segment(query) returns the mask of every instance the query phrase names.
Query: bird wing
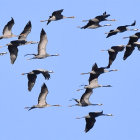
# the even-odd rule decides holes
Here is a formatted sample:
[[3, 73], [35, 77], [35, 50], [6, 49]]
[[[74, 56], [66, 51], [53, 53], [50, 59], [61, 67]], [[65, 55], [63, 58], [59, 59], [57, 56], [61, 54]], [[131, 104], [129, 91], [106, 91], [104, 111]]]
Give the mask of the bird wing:
[[116, 59], [116, 57], [118, 53], [117, 51], [114, 52], [108, 51], [109, 57], [109, 62], [107, 67], [110, 68], [110, 67], [115, 59]]
[[61, 15], [61, 13], [62, 13], [64, 9], [59, 10], [55, 11], [52, 13], [52, 16]]
[[11, 35], [12, 33], [12, 28], [14, 24], [14, 19], [12, 17], [11, 19], [5, 26], [3, 30], [3, 35]]
[[134, 44], [133, 43], [138, 41], [139, 38], [135, 35], [133, 35], [129, 37], [129, 40], [128, 45]]
[[50, 79], [50, 75], [48, 71], [44, 71], [46, 72], [42, 72], [42, 74], [45, 78], [45, 79], [49, 80]]
[[96, 121], [96, 119], [94, 118], [85, 118], [86, 121], [85, 132], [88, 132], [94, 125]]
[[100, 74], [93, 74], [91, 73], [88, 80], [89, 81], [89, 85], [91, 81], [99, 77]]
[[10, 54], [11, 64], [15, 64], [14, 63], [16, 59], [18, 54], [18, 50], [17, 46], [13, 45], [8, 45], [8, 49]]
[[96, 71], [98, 68], [97, 64], [95, 63], [92, 67], [92, 71]]
[[31, 21], [29, 21], [24, 28], [24, 29], [21, 33], [20, 35], [22, 35], [17, 38], [21, 40], [26, 40], [26, 38], [31, 31], [32, 25], [31, 26]]
[[81, 96], [80, 102], [83, 103], [87, 103], [88, 104], [89, 103], [89, 99], [92, 93], [93, 93], [93, 89], [88, 88], [84, 91], [86, 92]]
[[89, 82], [89, 85], [94, 86], [96, 87], [98, 84], [98, 78], [95, 78]]
[[46, 53], [46, 46], [48, 41], [47, 38], [47, 37], [46, 33], [43, 28], [40, 35], [40, 40], [38, 46], [38, 54], [41, 55], [45, 55]]
[[125, 60], [133, 53], [134, 49], [135, 49], [133, 45], [128, 45], [130, 46], [126, 46], [126, 48], [123, 58], [123, 60]]
[[47, 104], [46, 101], [46, 97], [48, 93], [48, 89], [45, 83], [44, 83], [41, 88], [41, 93], [39, 95], [38, 99], [38, 103], [39, 105], [43, 105]]
[[92, 20], [89, 20], [87, 24], [85, 26], [81, 27], [81, 29], [85, 29], [92, 25], [97, 25], [98, 23]]
[[28, 80], [28, 90], [31, 91], [35, 83], [37, 77], [36, 74], [30, 74], [30, 72], [27, 76]]
[[125, 47], [123, 46], [113, 46], [110, 48], [118, 52], [119, 52], [123, 51]]
[[106, 38], [111, 37], [109, 36], [115, 35], [120, 31], [117, 30], [110, 30]]

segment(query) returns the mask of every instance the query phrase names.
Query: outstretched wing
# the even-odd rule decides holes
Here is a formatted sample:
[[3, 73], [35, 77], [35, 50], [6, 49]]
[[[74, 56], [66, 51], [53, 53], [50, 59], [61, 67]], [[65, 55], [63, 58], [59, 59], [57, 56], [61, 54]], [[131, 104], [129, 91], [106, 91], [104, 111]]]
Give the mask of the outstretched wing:
[[42, 72], [42, 73], [45, 78], [45, 79], [49, 80], [50, 79], [50, 75], [48, 71], [44, 71], [46, 72]]
[[26, 40], [26, 38], [31, 31], [32, 25], [31, 26], [31, 21], [29, 21], [24, 28], [24, 30], [23, 30], [18, 38], [20, 40]]
[[3, 30], [3, 35], [11, 35], [12, 33], [12, 28], [14, 24], [14, 19], [12, 17], [11, 19], [5, 26]]
[[14, 63], [16, 59], [18, 54], [18, 50], [17, 46], [13, 45], [8, 45], [8, 49], [10, 54], [11, 64], [15, 64]]
[[92, 67], [92, 71], [96, 71], [98, 68], [97, 64], [95, 63]]
[[129, 45], [125, 47], [127, 48], [126, 49], [123, 57], [123, 60], [126, 60], [133, 52], [135, 48], [134, 49], [133, 45]]
[[28, 80], [28, 89], [30, 92], [35, 84], [36, 78], [37, 78], [36, 74], [30, 74], [30, 72], [27, 76]]
[[110, 30], [106, 38], [107, 38], [111, 36], [115, 35], [120, 31], [116, 30]]
[[48, 89], [45, 83], [44, 83], [41, 88], [41, 93], [39, 95], [38, 99], [38, 103], [39, 105], [43, 105], [47, 104], [46, 101], [46, 97], [48, 93]]
[[85, 132], [88, 132], [94, 125], [96, 121], [96, 119], [94, 118], [85, 118], [86, 121]]
[[85, 26], [81, 27], [81, 29], [85, 29], [92, 25], [99, 24], [93, 21], [94, 20], [89, 20], [89, 21]]
[[83, 103], [87, 103], [88, 104], [89, 103], [89, 99], [92, 93], [93, 93], [93, 89], [88, 88], [84, 91], [86, 92], [81, 96], [80, 102]]
[[38, 54], [41, 55], [45, 55], [46, 53], [46, 46], [48, 41], [47, 38], [46, 32], [45, 32], [43, 28], [41, 31], [39, 44], [38, 45]]
[[62, 13], [64, 9], [59, 10], [55, 11], [52, 13], [52, 16], [61, 15], [61, 13]]

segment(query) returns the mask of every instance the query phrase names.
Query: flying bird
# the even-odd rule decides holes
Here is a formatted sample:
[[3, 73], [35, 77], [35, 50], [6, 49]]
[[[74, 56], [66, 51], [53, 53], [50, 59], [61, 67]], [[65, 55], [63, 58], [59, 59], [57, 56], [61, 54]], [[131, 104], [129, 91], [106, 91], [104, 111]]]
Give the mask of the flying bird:
[[129, 38], [129, 41], [127, 45], [126, 46], [123, 58], [123, 60], [126, 60], [133, 52], [136, 46], [137, 47], [138, 47], [138, 51], [139, 49], [139, 48], [137, 44], [136, 42], [137, 42], [140, 37], [140, 32], [138, 32], [133, 35], [128, 37], [124, 37], [124, 39], [127, 38]]
[[111, 114], [103, 114], [103, 111], [99, 112], [88, 112], [90, 113], [86, 116], [79, 118], [79, 117], [75, 119], [78, 119], [85, 118], [86, 123], [85, 130], [86, 134], [91, 128], [93, 128], [94, 125], [96, 121], [96, 117], [103, 116], [114, 116]]
[[39, 42], [31, 41], [27, 41], [27, 39], [26, 41], [27, 37], [31, 31], [32, 27], [31, 21], [29, 21], [25, 26], [23, 30], [20, 34], [18, 38], [18, 40], [14, 40], [7, 44], [5, 45], [11, 45], [18, 46], [30, 44], [36, 44]]
[[14, 19], [12, 17], [11, 19], [5, 26], [3, 30], [3, 34], [4, 35], [0, 36], [0, 39], [7, 38], [17, 37], [19, 35], [14, 35], [12, 32], [12, 28], [14, 24]]
[[47, 25], [52, 21], [56, 21], [61, 19], [70, 18], [74, 18], [74, 16], [68, 17], [62, 15], [62, 13], [64, 9], [59, 10], [55, 11], [54, 11], [51, 16], [50, 15], [48, 20], [41, 20], [41, 22], [44, 22], [48, 21], [47, 24]]
[[110, 68], [110, 67], [116, 58], [116, 57], [118, 53], [119, 52], [123, 51], [125, 47], [124, 45], [120, 45], [116, 46], [112, 46], [110, 49], [106, 50], [100, 50], [103, 51], [108, 51], [109, 57], [109, 62], [107, 67], [105, 68]]
[[101, 15], [99, 15], [92, 19], [87, 20], [83, 20], [83, 22], [87, 22], [87, 21], [91, 20], [98, 23], [104, 21], [117, 21], [114, 19], [108, 19], [106, 18], [110, 16], [110, 14], [108, 14], [105, 12]]
[[24, 56], [30, 55], [34, 55], [34, 57], [32, 58], [27, 59], [27, 60], [36, 59], [41, 59], [52, 56], [59, 56], [59, 54], [51, 55], [47, 53], [46, 52], [46, 46], [48, 42], [46, 32], [45, 33], [44, 29], [42, 29], [40, 35], [40, 40], [38, 46], [38, 54], [27, 54]]
[[88, 28], [86, 29], [95, 29], [101, 27], [107, 26], [111, 26], [111, 24], [100, 25], [99, 22], [97, 22], [93, 20], [89, 20], [87, 24], [85, 26], [81, 27], [78, 26], [78, 28], [84, 29]]
[[76, 106], [82, 106], [83, 107], [91, 105], [99, 105], [99, 106], [103, 104], [92, 104], [89, 100], [90, 97], [93, 92], [93, 89], [87, 88], [84, 93], [81, 97], [80, 100], [76, 99], [72, 99], [74, 100], [78, 103], [77, 104], [69, 106], [69, 107]]
[[[98, 78], [100, 74], [101, 74], [114, 71], [119, 71], [117, 69], [109, 70], [105, 69], [105, 67], [101, 67], [99, 68], [96, 62], [92, 67], [91, 71], [86, 73], [81, 73], [81, 75], [87, 74], [91, 74], [90, 75], [91, 78], [91, 75], [94, 75], [96, 79], [97, 78]], [[89, 79], [90, 82], [90, 78]]]
[[[84, 89], [77, 89], [77, 91], [84, 90], [84, 89], [88, 89], [89, 88], [89, 89], [99, 88], [99, 87], [112, 87], [111, 85], [100, 85], [100, 84], [98, 84], [98, 78], [96, 78], [94, 75], [90, 75], [91, 77], [89, 78], [90, 80], [89, 80], [89, 85], [81, 85], [81, 86], [84, 86]], [[93, 77], [92, 77], [93, 76]]]
[[138, 31], [138, 29], [132, 29], [126, 28], [130, 26], [135, 26], [136, 22], [135, 20], [131, 25], [118, 26], [115, 30], [111, 30], [107, 33], [104, 34], [108, 34], [107, 35], [106, 39], [107, 38], [111, 36], [118, 34], [116, 33], [121, 33], [127, 31]]
[[53, 105], [47, 104], [46, 99], [46, 98], [48, 94], [48, 89], [45, 83], [44, 83], [41, 88], [41, 91], [38, 98], [38, 104], [36, 105], [31, 106], [33, 107], [26, 107], [24, 108], [29, 110], [28, 111], [35, 108], [43, 108], [53, 106], [61, 106], [59, 105]]
[[22, 75], [26, 75], [27, 73], [28, 83], [28, 90], [31, 91], [35, 84], [36, 80], [38, 74], [42, 74], [44, 77], [46, 81], [46, 79], [49, 80], [50, 78], [50, 74], [48, 73], [53, 73], [53, 71], [50, 71], [42, 69], [36, 69], [38, 70], [33, 70], [30, 72], [26, 73], [22, 73]]

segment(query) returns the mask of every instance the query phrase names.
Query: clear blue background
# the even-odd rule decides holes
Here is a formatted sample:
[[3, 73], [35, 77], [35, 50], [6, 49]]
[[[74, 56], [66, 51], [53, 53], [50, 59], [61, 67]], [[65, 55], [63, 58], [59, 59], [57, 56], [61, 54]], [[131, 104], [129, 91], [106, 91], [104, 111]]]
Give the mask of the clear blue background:
[[[99, 77], [99, 84], [109, 84], [113, 86], [112, 88], [101, 88], [95, 89], [90, 101], [94, 103], [103, 103], [103, 106], [75, 107], [69, 108], [68, 105], [76, 103], [74, 101], [70, 102], [69, 99], [74, 98], [80, 98], [84, 91], [76, 92], [76, 89], [82, 84], [87, 84], [88, 75], [84, 76], [79, 75], [82, 72], [87, 72], [91, 70], [91, 67], [96, 61], [99, 66], [107, 66], [108, 62], [108, 52], [101, 52], [100, 50], [109, 48], [115, 45], [127, 44], [128, 39], [121, 39], [125, 36], [129, 36], [135, 33], [130, 31], [118, 34], [107, 39], [104, 33], [121, 25], [131, 24], [135, 19], [137, 22], [135, 27], [140, 29], [140, 18], [139, 14], [140, 4], [140, 0], [127, 1], [129, 0], [105, 0], [107, 1], [99, 0], [98, 1], [90, 0], [83, 1], [77, 0], [26, 0], [22, 1], [16, 0], [2, 0], [0, 6], [1, 15], [0, 18], [0, 32], [2, 33], [3, 27], [13, 16], [15, 23], [12, 30], [14, 34], [19, 34], [30, 19], [32, 24], [32, 30], [27, 39], [28, 40], [39, 41], [41, 28], [44, 28], [47, 34], [48, 40], [47, 51], [51, 54], [59, 53], [61, 56], [48, 58], [41, 60], [35, 60], [27, 61], [24, 55], [28, 53], [37, 53], [37, 45], [32, 45], [20, 46], [17, 60], [16, 60], [14, 65], [10, 64], [10, 59], [9, 54], [0, 57], [0, 100], [0, 140], [42, 140], [46, 139], [55, 140], [79, 140], [91, 139], [102, 140], [115, 140], [122, 139], [133, 140], [131, 139], [139, 140], [140, 136], [140, 95], [139, 91], [140, 87], [140, 77], [139, 73], [140, 69], [140, 53], [136, 49], [130, 57], [125, 61], [122, 60], [123, 52], [119, 53], [116, 59], [110, 69], [119, 69], [119, 71], [104, 74]], [[88, 29], [84, 30], [78, 29], [77, 26], [82, 26], [87, 24], [81, 21], [84, 19], [89, 19], [101, 14], [105, 11], [111, 15], [108, 19], [116, 19], [116, 22], [103, 22], [100, 24], [112, 24], [112, 26], [100, 28], [93, 30]], [[31, 92], [28, 92], [27, 87], [27, 77], [20, 74], [24, 72], [29, 72], [34, 69], [38, 69], [41, 68], [55, 71], [55, 73], [51, 75], [51, 79], [49, 81], [45, 81], [43, 75], [38, 75], [35, 85]], [[47, 98], [47, 102], [50, 104], [61, 104], [63, 107], [53, 107], [28, 111], [23, 108], [26, 106], [31, 106], [37, 104], [37, 100], [43, 81], [47, 84], [49, 91]], [[101, 111], [102, 109], [106, 113], [112, 113], [114, 117], [98, 117], [95, 126], [87, 133], [84, 132], [85, 126], [85, 119], [77, 120], [74, 118], [84, 116], [93, 111]], [[48, 25], [39, 21], [48, 18], [52, 12], [64, 8], [63, 15], [68, 16], [75, 16], [75, 19], [68, 19], [52, 22]], [[16, 38], [0, 40], [0, 46], [4, 45], [12, 40], [16, 39]], [[8, 51], [6, 47], [0, 49], [0, 52]]]

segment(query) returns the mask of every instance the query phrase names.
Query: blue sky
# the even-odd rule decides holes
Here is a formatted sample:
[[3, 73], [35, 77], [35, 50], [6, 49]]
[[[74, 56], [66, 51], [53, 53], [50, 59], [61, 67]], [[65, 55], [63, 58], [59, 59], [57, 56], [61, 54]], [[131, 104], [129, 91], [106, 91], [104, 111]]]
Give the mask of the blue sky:
[[[99, 78], [99, 84], [111, 84], [112, 88], [99, 88], [94, 90], [92, 95], [90, 101], [94, 103], [101, 103], [104, 105], [98, 107], [94, 106], [84, 107], [76, 107], [68, 108], [68, 105], [76, 103], [73, 101], [68, 101], [72, 98], [80, 98], [84, 91], [76, 92], [80, 84], [87, 84], [88, 75], [84, 76], [80, 75], [81, 72], [87, 72], [91, 70], [92, 65], [96, 62], [100, 66], [107, 66], [108, 62], [108, 52], [101, 52], [100, 50], [109, 48], [115, 45], [127, 44], [128, 39], [122, 39], [123, 37], [131, 35], [135, 33], [130, 31], [118, 34], [107, 39], [104, 33], [121, 25], [131, 24], [135, 19], [137, 23], [135, 27], [140, 29], [140, 21], [138, 9], [140, 4], [139, 0], [128, 1], [116, 0], [97, 1], [89, 0], [84, 1], [66, 0], [48, 0], [32, 1], [5, 0], [1, 2], [0, 12], [1, 10], [0, 31], [1, 34], [5, 24], [13, 17], [15, 21], [15, 24], [12, 30], [14, 34], [19, 34], [30, 19], [32, 24], [32, 30], [27, 39], [35, 41], [39, 41], [40, 37], [40, 32], [43, 27], [46, 32], [48, 39], [47, 51], [51, 54], [59, 53], [61, 56], [48, 58], [41, 60], [35, 60], [27, 61], [24, 55], [28, 53], [37, 53], [37, 45], [32, 45], [20, 46], [17, 60], [16, 60], [14, 65], [10, 65], [10, 59], [9, 54], [0, 57], [1, 61], [0, 75], [1, 91], [0, 98], [1, 100], [0, 105], [1, 115], [0, 124], [1, 132], [0, 139], [5, 140], [28, 140], [49, 139], [54, 140], [58, 139], [65, 140], [72, 140], [78, 139], [83, 140], [87, 139], [106, 140], [115, 140], [122, 139], [133, 140], [131, 139], [139, 140], [140, 120], [140, 105], [139, 101], [140, 97], [139, 90], [139, 68], [140, 53], [136, 49], [130, 57], [125, 61], [122, 60], [123, 56], [123, 52], [119, 53], [116, 59], [110, 69], [117, 69], [120, 71], [103, 74]], [[86, 24], [81, 21], [84, 19], [89, 19], [101, 14], [105, 11], [111, 15], [108, 19], [116, 19], [116, 22], [103, 22], [100, 24], [112, 24], [112, 26], [108, 27], [99, 28], [95, 30], [86, 29], [84, 30], [78, 29], [77, 26], [82, 26]], [[31, 92], [28, 92], [27, 87], [27, 77], [20, 74], [38, 68], [53, 70], [55, 74], [51, 74], [51, 78], [49, 81], [45, 81], [42, 75], [39, 74], [35, 85]], [[47, 101], [50, 104], [61, 104], [63, 107], [53, 107], [28, 111], [23, 108], [26, 106], [31, 106], [37, 104], [37, 99], [43, 82], [45, 82], [49, 90]], [[84, 132], [85, 126], [85, 120], [75, 120], [76, 117], [84, 116], [88, 114], [88, 112], [101, 111], [102, 109], [106, 113], [112, 113], [114, 117], [98, 117], [95, 126], [87, 133]], [[60, 9], [64, 9], [63, 14], [66, 16], [75, 16], [75, 19], [66, 19], [50, 23], [48, 26], [40, 21], [48, 18], [52, 12]], [[0, 46], [4, 45], [17, 38], [0, 40]], [[7, 47], [0, 48], [0, 52], [7, 51], [8, 53]]]

